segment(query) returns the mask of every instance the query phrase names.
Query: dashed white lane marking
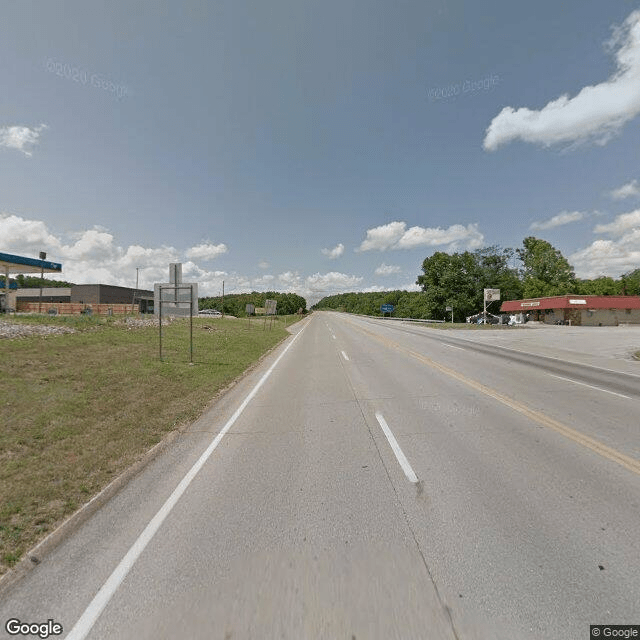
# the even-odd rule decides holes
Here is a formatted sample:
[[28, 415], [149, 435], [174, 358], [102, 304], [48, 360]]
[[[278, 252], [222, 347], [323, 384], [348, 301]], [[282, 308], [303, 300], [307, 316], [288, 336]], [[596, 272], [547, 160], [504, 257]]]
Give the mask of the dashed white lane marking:
[[349, 361], [349, 358], [345, 352], [346, 351], [341, 351], [342, 355], [346, 361]]
[[83, 640], [87, 635], [137, 560], [180, 498], [197, 474], [207, 461], [222, 439], [242, 413], [283, 357], [308, 325], [305, 325], [296, 335], [255, 386], [198, 460], [187, 473], [176, 488], [146, 527], [99, 591], [66, 637], [66, 640]]
[[394, 435], [380, 412], [376, 412], [375, 416], [383, 431], [400, 465], [409, 481], [413, 483], [417, 483], [418, 479], [406, 457], [400, 447]]
[[466, 350], [465, 348], [457, 346], [447, 343], [440, 343], [444, 346], [460, 350]]
[[613, 395], [627, 399], [632, 399], [631, 397], [626, 395], [611, 391], [597, 386], [591, 385], [577, 381], [572, 379], [559, 376], [551, 374], [547, 374], [551, 377], [583, 386], [593, 389], [601, 391]]

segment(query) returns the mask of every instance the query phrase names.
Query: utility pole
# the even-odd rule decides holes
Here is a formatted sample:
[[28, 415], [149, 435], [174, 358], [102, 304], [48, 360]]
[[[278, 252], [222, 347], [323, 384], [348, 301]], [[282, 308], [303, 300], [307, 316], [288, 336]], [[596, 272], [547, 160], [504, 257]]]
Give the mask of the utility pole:
[[224, 279], [222, 282], [222, 318], [224, 318]]
[[44, 280], [43, 274], [44, 266], [43, 262], [46, 258], [46, 252], [40, 252], [39, 256], [41, 261], [41, 279], [40, 283], [39, 306], [39, 313], [41, 313], [42, 299], [43, 280]]
[[131, 311], [133, 314], [135, 301], [135, 296], [138, 292], [139, 270], [142, 267], [136, 267], [136, 287], [134, 293], [132, 297], [132, 306]]

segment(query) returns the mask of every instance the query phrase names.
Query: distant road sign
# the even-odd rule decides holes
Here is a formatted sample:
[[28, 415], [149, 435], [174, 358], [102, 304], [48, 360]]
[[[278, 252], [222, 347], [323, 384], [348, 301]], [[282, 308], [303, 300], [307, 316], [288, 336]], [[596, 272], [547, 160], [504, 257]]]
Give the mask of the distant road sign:
[[275, 300], [265, 300], [265, 311], [266, 315], [275, 315], [276, 313], [276, 309], [277, 301]]
[[453, 310], [454, 309], [450, 306], [446, 306], [445, 310], [448, 312]]
[[392, 313], [394, 310], [394, 306], [390, 304], [383, 304], [380, 309], [382, 313]]

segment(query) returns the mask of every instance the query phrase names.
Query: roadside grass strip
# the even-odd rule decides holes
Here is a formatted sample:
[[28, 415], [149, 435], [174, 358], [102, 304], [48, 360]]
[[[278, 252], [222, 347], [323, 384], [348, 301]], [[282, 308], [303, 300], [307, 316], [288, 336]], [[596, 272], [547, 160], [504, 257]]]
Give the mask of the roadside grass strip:
[[178, 320], [163, 328], [163, 363], [159, 359], [158, 327], [131, 327], [111, 320], [46, 318], [47, 323], [73, 326], [75, 333], [0, 340], [0, 538], [0, 575], [6, 572], [31, 548], [136, 461], [170, 432], [185, 426], [200, 416], [217, 392], [229, 384], [270, 349], [289, 335], [281, 317], [269, 331], [258, 325], [249, 328], [241, 319], [193, 319], [194, 366], [189, 365], [189, 320]]

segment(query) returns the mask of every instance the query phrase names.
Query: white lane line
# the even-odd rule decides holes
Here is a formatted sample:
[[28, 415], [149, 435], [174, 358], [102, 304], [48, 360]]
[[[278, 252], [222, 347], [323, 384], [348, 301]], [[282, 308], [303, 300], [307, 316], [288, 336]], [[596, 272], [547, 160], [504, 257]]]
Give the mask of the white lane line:
[[375, 416], [383, 431], [400, 465], [409, 481], [413, 483], [417, 483], [418, 479], [410, 464], [401, 449], [396, 439], [381, 413], [377, 412], [376, 411]]
[[342, 355], [346, 361], [349, 361], [349, 358], [345, 352], [346, 351], [341, 351]]
[[335, 340], [336, 338], [337, 337], [333, 334], [331, 334], [333, 339]]
[[587, 387], [607, 393], [620, 397], [627, 399], [632, 399], [631, 397], [626, 395], [615, 392], [599, 387], [576, 381], [572, 379], [567, 378], [551, 374], [547, 374], [551, 377], [583, 386]]
[[83, 640], [91, 630], [98, 618], [133, 566], [191, 482], [207, 461], [222, 439], [242, 413], [283, 357], [308, 325], [304, 326], [295, 336], [276, 360], [262, 377], [198, 460], [187, 473], [173, 492], [145, 528], [88, 606], [66, 637], [66, 640]]
[[444, 346], [460, 350], [466, 350], [465, 348], [449, 344], [450, 343], [440, 343]]

